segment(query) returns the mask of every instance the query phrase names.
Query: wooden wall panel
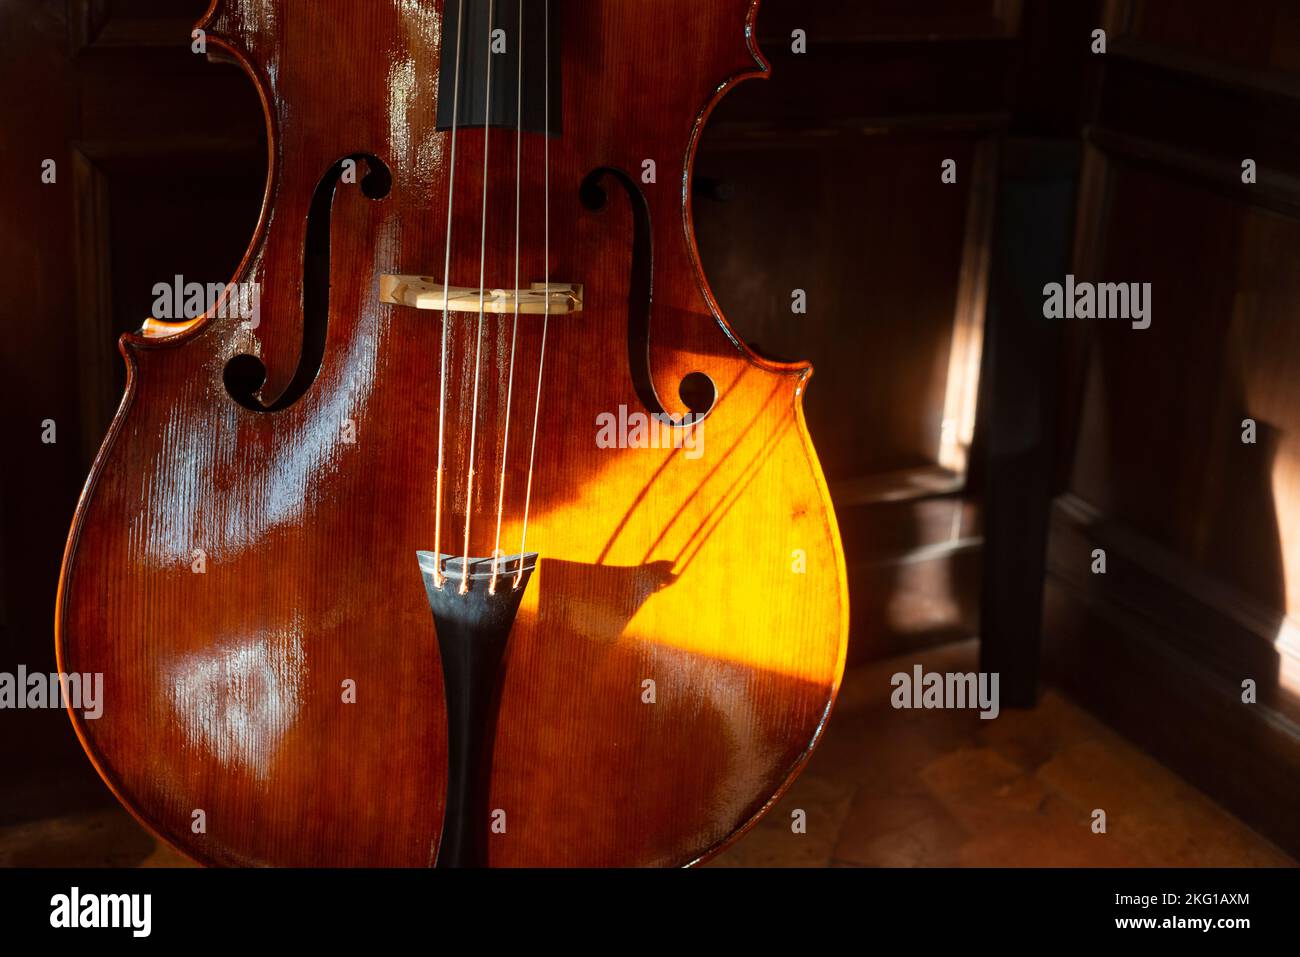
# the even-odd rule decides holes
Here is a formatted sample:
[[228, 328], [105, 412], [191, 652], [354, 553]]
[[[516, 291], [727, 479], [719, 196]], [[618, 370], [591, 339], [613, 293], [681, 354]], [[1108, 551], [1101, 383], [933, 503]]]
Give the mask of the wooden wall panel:
[[[1214, 511], [1205, 470], [1188, 471], [1188, 461], [1212, 461], [1224, 454], [1228, 440], [1236, 440], [1220, 410], [1225, 371], [1219, 359], [1233, 303], [1242, 211], [1227, 201], [1151, 171], [1125, 166], [1112, 173], [1112, 211], [1101, 237], [1105, 249], [1095, 270], [1080, 279], [1151, 282], [1158, 319], [1148, 330], [1136, 331], [1122, 320], [1098, 322], [1091, 328], [1095, 352], [1072, 489], [1109, 515], [1132, 524], [1170, 546], [1192, 552], [1198, 535], [1196, 524]], [[1201, 228], [1174, 230], [1169, 225], [1184, 221], [1190, 203], [1196, 201]]]
[[[1152, 283], [1152, 326], [1139, 332], [1121, 320], [1073, 320], [1066, 390], [1069, 469], [1053, 517], [1044, 637], [1048, 672], [1078, 697], [1294, 853], [1300, 846], [1293, 806], [1300, 783], [1300, 365], [1300, 189], [1294, 145], [1300, 132], [1300, 86], [1284, 74], [1300, 64], [1300, 21], [1293, 4], [1179, 5], [1111, 3], [1118, 43], [1095, 64], [1099, 88], [1078, 209], [1074, 271], [1080, 279]], [[1242, 159], [1256, 160], [1259, 182], [1242, 183]], [[1242, 421], [1256, 421], [1257, 443], [1242, 443]], [[1106, 573], [1091, 570], [1096, 548], [1106, 552]], [[1256, 683], [1258, 701], [1242, 701], [1246, 680]]]
[[764, 14], [759, 26], [760, 39], [788, 38], [794, 28], [803, 28], [815, 36], [831, 38], [839, 42], [876, 42], [900, 39], [910, 39], [1014, 36], [1018, 28], [1021, 6], [1020, 0], [856, 0], [850, 3], [825, 3], [783, 4], [777, 1]]
[[[1284, 595], [1280, 596], [1289, 618], [1300, 621], [1300, 220], [1254, 211], [1246, 222], [1238, 268], [1238, 289], [1229, 344], [1231, 360], [1243, 369], [1242, 407], [1259, 423], [1260, 445], [1257, 451], [1240, 444], [1231, 445], [1233, 460], [1225, 463], [1221, 499], [1262, 510], [1270, 499], [1279, 540]], [[1274, 542], [1252, 539], [1250, 523], [1219, 524], [1217, 537], [1204, 543], [1217, 568], [1234, 561], [1241, 569], [1251, 565], [1244, 551], [1257, 545], [1263, 557]], [[1254, 583], [1248, 578], [1237, 583], [1248, 589]], [[1300, 684], [1292, 689], [1300, 697]]]
[[[770, 356], [811, 359], [817, 369], [804, 404], [813, 434], [824, 449], [824, 465], [831, 480], [930, 464], [938, 460], [971, 186], [939, 187], [938, 172], [943, 158], [954, 158], [963, 172], [971, 170], [978, 142], [971, 137], [951, 134], [854, 140], [802, 141], [757, 149], [747, 144], [712, 144], [700, 164], [700, 174], [726, 180], [736, 192], [734, 198], [697, 217], [706, 266], [725, 313], [745, 339]], [[791, 313], [791, 292], [797, 288], [808, 292], [809, 314], [800, 317]]]
[[[1097, 240], [1102, 253], [1078, 270], [1080, 278], [1152, 282], [1155, 317], [1150, 329], [1138, 332], [1121, 322], [1097, 322], [1089, 328], [1089, 369], [1069, 490], [1110, 518], [1185, 556], [1265, 606], [1293, 616], [1300, 607], [1300, 553], [1296, 531], [1300, 510], [1300, 275], [1300, 220], [1239, 202], [1209, 185], [1126, 159], [1093, 157], [1108, 166], [1109, 211]], [[1242, 444], [1242, 421], [1256, 421], [1258, 443]]]
[[[18, 664], [48, 671], [54, 668], [52, 632], [53, 602], [63, 539], [83, 476], [77, 449], [78, 397], [68, 383], [77, 363], [77, 344], [70, 325], [75, 293], [70, 277], [74, 251], [71, 229], [75, 175], [67, 143], [72, 133], [67, 110], [49, 108], [72, 94], [72, 79], [66, 67], [66, 36], [63, 9], [34, 0], [0, 3], [0, 35], [6, 51], [0, 58], [0, 97], [4, 101], [0, 135], [0, 179], [4, 193], [0, 224], [0, 318], [4, 323], [5, 347], [0, 353], [6, 444], [0, 489], [0, 535], [4, 541], [4, 622], [0, 637], [0, 671], [13, 673]], [[7, 783], [50, 755], [70, 762], [79, 750], [62, 713], [5, 709], [0, 737], [0, 758]], [[0, 788], [0, 823], [14, 819], [13, 799]], [[42, 161], [55, 160], [57, 176], [54, 184], [41, 183]], [[40, 441], [45, 420], [55, 421], [58, 441], [50, 445]], [[87, 766], [78, 777], [84, 783], [96, 777]]]
[[1201, 57], [1225, 65], [1300, 73], [1300, 7], [1290, 0], [1253, 0], [1247, 5], [1226, 6], [1215, 0], [1180, 0], [1176, 4], [1164, 0], [1133, 0], [1122, 13], [1122, 37], [1168, 51]]

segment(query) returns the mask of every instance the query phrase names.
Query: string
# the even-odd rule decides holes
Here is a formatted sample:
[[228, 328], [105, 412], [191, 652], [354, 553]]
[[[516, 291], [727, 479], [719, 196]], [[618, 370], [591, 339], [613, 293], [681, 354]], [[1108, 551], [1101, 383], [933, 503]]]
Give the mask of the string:
[[444, 465], [444, 445], [446, 398], [446, 367], [449, 318], [448, 301], [454, 197], [455, 169], [458, 117], [461, 44], [464, 27], [464, 0], [458, 0], [457, 38], [453, 74], [453, 109], [450, 145], [450, 161], [448, 187], [448, 204], [444, 266], [443, 322], [441, 335], [438, 443], [434, 548], [437, 557], [435, 563], [435, 586], [441, 590], [445, 583], [440, 552]]
[[550, 180], [549, 154], [550, 136], [550, 99], [549, 90], [550, 68], [550, 0], [545, 1], [544, 50], [544, 119], [543, 130], [544, 152], [544, 279], [545, 291], [542, 332], [535, 405], [526, 492], [517, 572], [513, 581], [513, 587], [517, 589], [522, 581], [527, 531], [532, 489], [546, 347], [550, 308], [550, 269], [549, 246], [550, 225], [549, 206]]
[[470, 440], [469, 445], [466, 490], [466, 509], [464, 529], [464, 567], [459, 589], [460, 595], [469, 591], [469, 555], [477, 425], [477, 406], [479, 401], [483, 326], [484, 322], [485, 290], [486, 240], [488, 204], [489, 141], [491, 112], [492, 47], [492, 27], [494, 20], [495, 0], [489, 0], [487, 27], [487, 57], [484, 122], [483, 176], [479, 293], [479, 304], [477, 324]]
[[488, 594], [496, 594], [499, 559], [501, 555], [500, 542], [504, 503], [504, 490], [508, 457], [516, 342], [519, 317], [519, 267], [521, 206], [522, 114], [522, 81], [524, 62], [524, 20], [523, 16], [524, 0], [519, 0], [519, 18], [517, 48], [517, 84], [516, 181], [515, 254], [514, 283], [515, 293], [513, 327], [511, 336], [506, 408], [495, 539], [492, 557], [492, 571]]

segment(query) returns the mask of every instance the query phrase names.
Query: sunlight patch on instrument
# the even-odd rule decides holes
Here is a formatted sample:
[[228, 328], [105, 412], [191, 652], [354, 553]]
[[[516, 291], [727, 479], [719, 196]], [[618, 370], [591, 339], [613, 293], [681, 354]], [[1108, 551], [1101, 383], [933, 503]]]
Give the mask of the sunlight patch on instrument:
[[293, 724], [302, 705], [305, 657], [301, 634], [295, 630], [235, 643], [219, 642], [213, 650], [177, 658], [167, 677], [167, 694], [176, 721], [191, 746], [215, 757], [225, 768], [242, 770], [266, 781], [271, 776], [279, 743]]
[[[653, 642], [657, 646], [764, 670], [808, 682], [823, 682], [836, 668], [835, 648], [826, 646], [824, 628], [838, 628], [838, 618], [824, 614], [826, 575], [836, 575], [833, 554], [809, 556], [810, 567], [822, 569], [814, 574], [792, 574], [785, 550], [748, 554], [749, 566], [739, 571], [720, 554], [711, 554], [707, 544], [676, 580], [671, 576], [673, 539], [647, 563], [639, 564], [631, 557], [616, 553], [603, 563], [573, 561], [555, 535], [549, 535], [553, 548], [540, 560], [533, 582], [524, 594], [514, 631], [518, 641], [550, 641], [552, 636], [569, 635], [597, 646], [615, 642]], [[778, 588], [805, 596], [803, 602], [782, 604], [792, 611], [778, 620], [772, 617], [771, 592]], [[805, 539], [814, 540], [811, 526]], [[822, 659], [814, 652], [825, 649]]]
[[[826, 514], [815, 483], [801, 481], [795, 486], [782, 463], [803, 455], [802, 441], [784, 407], [790, 400], [789, 380], [752, 382], [773, 413], [728, 426], [718, 417], [704, 422], [709, 433], [704, 458], [690, 460], [679, 449], [609, 449], [598, 481], [583, 484], [561, 507], [548, 510], [537, 519], [537, 541], [544, 542], [537, 573], [520, 609], [520, 619], [534, 619], [540, 610], [545, 629], [568, 630], [594, 642], [637, 640], [644, 635], [673, 648], [813, 682], [823, 682], [837, 667], [837, 648], [826, 640], [826, 629], [839, 630], [841, 617], [826, 608], [827, 596], [835, 594], [841, 567], [825, 529]], [[752, 543], [743, 555], [733, 554], [737, 539]], [[790, 502], [789, 510], [773, 511], [767, 502]], [[780, 619], [771, 617], [774, 606], [783, 609]]]

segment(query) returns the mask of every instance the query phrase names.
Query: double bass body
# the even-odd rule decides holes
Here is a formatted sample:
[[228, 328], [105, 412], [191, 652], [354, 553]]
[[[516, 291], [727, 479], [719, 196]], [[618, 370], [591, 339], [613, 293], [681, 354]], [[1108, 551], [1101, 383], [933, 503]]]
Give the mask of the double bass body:
[[[518, 865], [685, 865], [708, 857], [754, 821], [799, 771], [825, 725], [843, 667], [847, 619], [843, 563], [830, 503], [799, 406], [811, 368], [759, 360], [730, 335], [701, 271], [687, 202], [690, 164], [707, 114], [729, 86], [766, 68], [750, 42], [757, 3], [749, 0], [550, 0], [548, 34], [507, 29], [518, 4], [495, 0], [507, 45], [522, 41], [526, 83], [498, 82], [491, 94], [518, 108], [485, 127], [472, 82], [456, 102], [455, 164], [445, 118], [453, 0], [343, 4], [272, 0], [216, 0], [201, 24], [211, 51], [238, 61], [259, 89], [267, 114], [271, 166], [262, 217], [235, 280], [261, 289], [258, 326], [224, 314], [122, 337], [128, 389], [84, 490], [66, 550], [55, 628], [61, 671], [103, 672], [106, 702], [101, 719], [72, 718], [84, 748], [118, 798], [155, 832], [203, 864], [427, 866], [437, 859], [447, 805], [449, 743], [442, 660], [416, 553], [536, 552], [494, 688], [495, 727], [485, 792], [494, 823], [483, 863]], [[583, 286], [582, 311], [554, 315], [431, 311], [380, 301], [380, 276], [415, 273], [493, 291], [549, 279]], [[705, 411], [703, 455], [631, 441], [609, 449], [595, 439], [602, 414]], [[534, 69], [540, 62], [554, 114], [537, 121]], [[477, 2], [464, 0], [466, 50]]]

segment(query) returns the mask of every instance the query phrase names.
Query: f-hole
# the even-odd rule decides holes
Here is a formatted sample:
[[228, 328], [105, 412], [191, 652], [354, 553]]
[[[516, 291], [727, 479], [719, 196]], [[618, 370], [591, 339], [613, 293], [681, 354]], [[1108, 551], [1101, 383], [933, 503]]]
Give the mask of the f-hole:
[[586, 174], [580, 188], [580, 199], [587, 209], [598, 212], [608, 204], [608, 196], [601, 182], [607, 177], [614, 179], [627, 195], [633, 218], [632, 251], [629, 290], [627, 339], [630, 373], [637, 396], [643, 406], [666, 425], [682, 427], [700, 420], [712, 410], [717, 398], [716, 385], [702, 372], [691, 372], [679, 386], [679, 396], [693, 415], [675, 422], [660, 401], [651, 373], [649, 343], [653, 298], [653, 241], [651, 215], [646, 197], [636, 182], [626, 171], [613, 167], [599, 167]]
[[323, 362], [328, 326], [330, 274], [330, 246], [332, 205], [337, 186], [349, 170], [355, 172], [363, 162], [367, 169], [359, 184], [364, 195], [373, 200], [381, 199], [389, 193], [393, 181], [388, 167], [373, 154], [357, 153], [341, 159], [328, 170], [316, 186], [307, 219], [303, 255], [302, 315], [303, 343], [297, 368], [285, 391], [270, 404], [264, 404], [257, 394], [266, 379], [266, 368], [259, 357], [248, 354], [235, 355], [226, 363], [223, 377], [228, 394], [243, 407], [255, 412], [275, 412], [289, 407], [302, 397], [315, 380]]

